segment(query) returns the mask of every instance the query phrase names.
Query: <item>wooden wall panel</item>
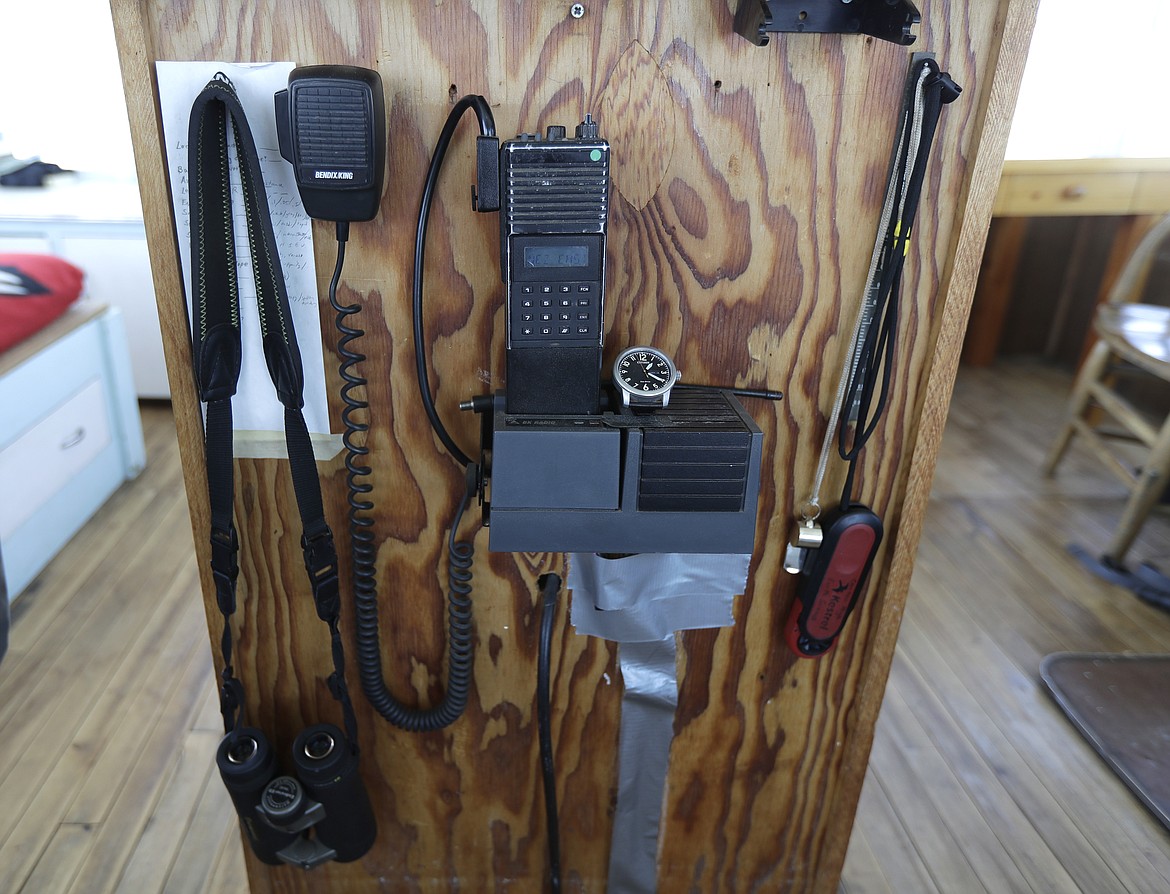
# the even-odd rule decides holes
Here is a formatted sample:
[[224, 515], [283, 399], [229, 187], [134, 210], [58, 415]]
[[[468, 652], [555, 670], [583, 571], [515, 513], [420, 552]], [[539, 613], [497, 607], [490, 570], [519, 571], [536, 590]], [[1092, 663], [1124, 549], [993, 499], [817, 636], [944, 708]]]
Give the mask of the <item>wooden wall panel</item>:
[[[673, 352], [686, 380], [784, 389], [783, 403], [750, 407], [765, 434], [764, 481], [749, 591], [737, 600], [735, 628], [680, 635], [680, 692], [660, 847], [662, 891], [835, 890], [900, 615], [936, 446], [919, 428], [944, 416], [957, 344], [975, 280], [965, 272], [981, 249], [994, 189], [975, 188], [998, 169], [1019, 74], [1017, 64], [995, 77], [1003, 52], [1018, 62], [1026, 47], [1036, 0], [926, 0], [916, 49], [934, 52], [967, 92], [944, 112], [905, 282], [894, 399], [864, 461], [859, 492], [885, 519], [887, 531], [870, 596], [829, 658], [797, 662], [781, 644], [777, 629], [791, 602], [793, 580], [780, 569], [793, 506], [807, 492], [871, 250], [909, 54], [905, 48], [861, 37], [777, 35], [762, 49], [733, 34], [731, 2], [589, 2], [583, 19], [572, 19], [567, 2], [350, 3], [343, 0], [183, 3], [113, 0], [181, 437], [196, 546], [205, 565], [206, 500], [198, 426], [152, 84], [154, 60], [338, 62], [378, 68], [385, 84], [389, 132], [388, 185], [377, 221], [353, 226], [341, 298], [362, 301], [376, 488], [383, 668], [398, 697], [422, 703], [439, 697], [443, 674], [445, 537], [462, 478], [425, 425], [414, 379], [409, 294], [415, 215], [429, 154], [453, 99], [471, 91], [488, 96], [502, 137], [596, 114], [614, 155], [606, 356], [639, 341]], [[543, 570], [565, 570], [562, 556], [488, 554], [480, 532], [476, 568], [476, 687], [466, 716], [449, 730], [419, 735], [393, 730], [357, 697], [365, 774], [381, 825], [377, 846], [365, 859], [308, 872], [248, 862], [253, 892], [542, 890], [546, 866], [534, 709], [537, 626], [533, 582]], [[239, 663], [252, 713], [282, 748], [304, 723], [337, 715], [323, 683], [328, 667], [324, 637], [302, 579], [295, 508], [283, 463], [243, 459], [237, 505], [245, 547], [238, 618]], [[465, 450], [474, 450], [478, 424], [457, 402], [501, 385], [504, 331], [496, 217], [469, 211], [474, 127], [469, 119], [453, 145], [430, 226], [426, 331], [439, 411]], [[554, 721], [568, 890], [602, 891], [607, 873], [621, 688], [614, 645], [573, 634], [564, 602], [554, 668]], [[323, 466], [330, 522], [343, 541], [343, 469]], [[318, 227], [317, 266], [323, 295], [333, 260], [331, 229]], [[203, 581], [214, 649], [220, 627], [209, 580]], [[322, 307], [327, 366], [336, 362], [331, 315]]]

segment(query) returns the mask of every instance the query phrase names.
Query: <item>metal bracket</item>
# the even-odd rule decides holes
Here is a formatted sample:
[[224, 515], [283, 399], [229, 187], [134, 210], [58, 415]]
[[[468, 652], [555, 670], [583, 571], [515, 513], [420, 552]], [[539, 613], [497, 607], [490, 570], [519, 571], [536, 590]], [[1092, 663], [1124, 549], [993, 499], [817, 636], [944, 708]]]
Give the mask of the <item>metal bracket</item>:
[[912, 27], [922, 21], [919, 11], [911, 0], [740, 0], [735, 17], [735, 31], [760, 47], [768, 44], [770, 32], [849, 33], [866, 34], [901, 45], [911, 45], [917, 37], [911, 33]]

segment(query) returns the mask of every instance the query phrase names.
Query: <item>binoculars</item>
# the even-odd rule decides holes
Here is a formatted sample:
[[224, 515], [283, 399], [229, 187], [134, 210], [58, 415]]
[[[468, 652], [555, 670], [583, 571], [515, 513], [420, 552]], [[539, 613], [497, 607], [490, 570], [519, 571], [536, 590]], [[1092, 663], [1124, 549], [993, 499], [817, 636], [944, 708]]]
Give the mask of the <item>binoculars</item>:
[[357, 758], [339, 727], [324, 723], [307, 727], [295, 738], [291, 756], [294, 775], [278, 775], [276, 757], [265, 734], [257, 728], [244, 727], [227, 734], [217, 748], [217, 764], [251, 848], [259, 859], [272, 866], [287, 862], [307, 870], [328, 861], [348, 862], [358, 859], [370, 849], [376, 837], [376, 824], [370, 800], [359, 774]]

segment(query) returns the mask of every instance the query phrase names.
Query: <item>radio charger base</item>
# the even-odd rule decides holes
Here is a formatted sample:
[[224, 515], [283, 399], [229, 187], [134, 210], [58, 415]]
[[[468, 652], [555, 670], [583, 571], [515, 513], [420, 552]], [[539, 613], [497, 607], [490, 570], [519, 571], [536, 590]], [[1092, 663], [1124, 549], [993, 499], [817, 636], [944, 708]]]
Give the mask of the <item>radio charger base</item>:
[[483, 414], [480, 493], [490, 550], [500, 552], [700, 553], [752, 553], [754, 545], [763, 433], [730, 391], [689, 391], [677, 390], [668, 407], [637, 412], [625, 407], [595, 415], [555, 416], [512, 415], [505, 412], [504, 393], [470, 402], [467, 406]]

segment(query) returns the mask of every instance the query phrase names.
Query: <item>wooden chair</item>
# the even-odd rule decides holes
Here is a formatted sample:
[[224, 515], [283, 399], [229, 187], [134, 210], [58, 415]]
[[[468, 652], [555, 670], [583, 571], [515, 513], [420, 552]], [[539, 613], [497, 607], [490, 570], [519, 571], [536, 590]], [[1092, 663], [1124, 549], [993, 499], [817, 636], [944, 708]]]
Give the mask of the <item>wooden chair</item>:
[[[1170, 415], [1159, 423], [1149, 421], [1113, 389], [1117, 362], [1124, 362], [1170, 383], [1170, 308], [1137, 303], [1147, 279], [1152, 261], [1161, 247], [1170, 247], [1170, 214], [1148, 231], [1124, 266], [1106, 302], [1099, 307], [1093, 325], [1098, 338], [1077, 376], [1069, 404], [1067, 420], [1045, 459], [1044, 473], [1052, 476], [1074, 434], [1081, 435], [1092, 452], [1125, 483], [1131, 492], [1122, 516], [1103, 556], [1108, 562], [1119, 566], [1154, 505], [1166, 489], [1170, 474]], [[1120, 436], [1137, 442], [1149, 450], [1136, 472], [1118, 459], [1107, 443], [1106, 437], [1092, 422], [1098, 407], [1125, 431]]]

